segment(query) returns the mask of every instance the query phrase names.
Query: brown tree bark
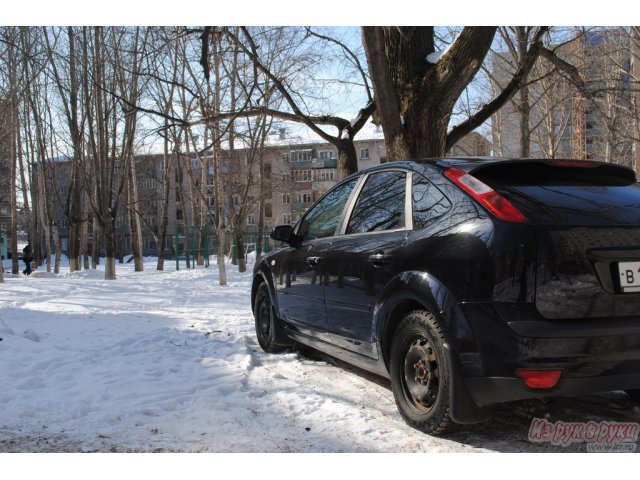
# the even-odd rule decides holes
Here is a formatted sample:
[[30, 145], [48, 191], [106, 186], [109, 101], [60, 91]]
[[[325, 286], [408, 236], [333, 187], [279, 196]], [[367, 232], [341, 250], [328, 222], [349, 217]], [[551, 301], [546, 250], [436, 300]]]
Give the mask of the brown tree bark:
[[444, 156], [447, 146], [447, 131], [453, 108], [460, 95], [477, 72], [491, 45], [497, 27], [465, 27], [454, 42], [435, 64], [427, 61], [427, 56], [435, 52], [434, 27], [363, 27], [362, 34], [374, 91], [378, 117], [382, 124], [387, 147], [387, 156], [389, 160], [430, 158]]

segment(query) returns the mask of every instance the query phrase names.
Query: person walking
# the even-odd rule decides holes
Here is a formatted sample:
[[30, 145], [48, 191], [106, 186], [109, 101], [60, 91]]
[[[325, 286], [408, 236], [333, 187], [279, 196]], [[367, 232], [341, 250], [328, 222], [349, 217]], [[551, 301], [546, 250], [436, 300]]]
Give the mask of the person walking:
[[23, 274], [28, 275], [32, 273], [31, 267], [31, 263], [33, 259], [32, 254], [32, 248], [29, 242], [27, 244], [23, 249], [23, 259], [26, 268], [23, 270]]

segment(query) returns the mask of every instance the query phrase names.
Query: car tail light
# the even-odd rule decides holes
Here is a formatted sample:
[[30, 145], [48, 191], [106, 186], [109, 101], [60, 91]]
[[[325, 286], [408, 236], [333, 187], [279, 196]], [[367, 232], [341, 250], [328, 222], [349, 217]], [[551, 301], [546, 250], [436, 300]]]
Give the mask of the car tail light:
[[549, 160], [549, 164], [554, 166], [561, 167], [587, 168], [593, 168], [599, 165], [591, 161], [585, 160]]
[[533, 389], [551, 389], [555, 387], [559, 380], [562, 372], [562, 370], [538, 370], [518, 369], [516, 372], [517, 376], [524, 380], [526, 386]]
[[510, 202], [492, 188], [476, 178], [469, 174], [456, 168], [449, 168], [443, 174], [470, 195], [498, 219], [510, 222], [519, 223], [528, 223], [526, 217]]

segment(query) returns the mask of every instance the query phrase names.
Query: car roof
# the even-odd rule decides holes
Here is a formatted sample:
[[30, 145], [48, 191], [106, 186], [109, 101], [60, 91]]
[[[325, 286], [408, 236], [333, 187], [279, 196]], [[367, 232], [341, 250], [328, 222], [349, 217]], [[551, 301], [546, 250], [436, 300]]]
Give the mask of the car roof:
[[418, 165], [430, 165], [439, 169], [444, 170], [454, 167], [465, 172], [469, 173], [480, 170], [492, 165], [502, 165], [524, 163], [535, 163], [544, 164], [552, 166], [563, 166], [567, 167], [571, 166], [594, 167], [604, 165], [632, 171], [629, 167], [608, 163], [589, 160], [559, 159], [532, 158], [493, 157], [481, 156], [472, 156], [468, 157], [448, 157], [432, 158], [409, 161], [405, 160], [384, 163], [356, 172], [359, 174], [382, 169], [395, 168], [405, 168], [415, 170]]

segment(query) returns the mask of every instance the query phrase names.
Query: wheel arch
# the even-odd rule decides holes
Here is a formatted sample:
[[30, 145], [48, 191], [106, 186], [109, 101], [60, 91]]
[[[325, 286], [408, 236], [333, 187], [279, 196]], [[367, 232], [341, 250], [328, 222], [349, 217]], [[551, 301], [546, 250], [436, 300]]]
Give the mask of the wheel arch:
[[455, 349], [464, 344], [467, 349], [473, 335], [466, 320], [457, 306], [457, 302], [445, 285], [428, 273], [416, 271], [409, 271], [397, 276], [388, 284], [374, 309], [374, 322], [376, 329], [378, 347], [386, 367], [389, 368], [389, 356], [393, 336], [400, 321], [406, 314], [413, 310], [425, 310], [434, 315], [441, 326], [447, 339]]
[[256, 295], [261, 284], [266, 284], [268, 289], [271, 302], [277, 313], [278, 309], [277, 297], [275, 293], [275, 286], [273, 282], [273, 277], [265, 264], [261, 264], [254, 273], [251, 289], [251, 303], [252, 313], [254, 313]]

